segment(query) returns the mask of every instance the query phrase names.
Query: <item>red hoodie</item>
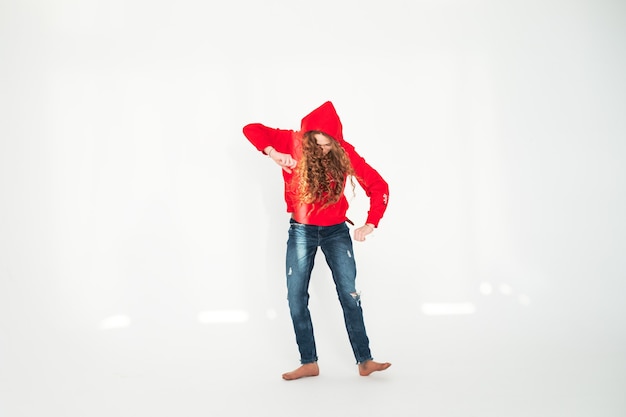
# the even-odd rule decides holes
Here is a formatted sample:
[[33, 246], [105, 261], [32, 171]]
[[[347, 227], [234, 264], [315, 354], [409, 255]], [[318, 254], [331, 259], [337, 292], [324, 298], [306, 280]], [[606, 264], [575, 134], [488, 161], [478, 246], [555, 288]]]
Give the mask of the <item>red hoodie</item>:
[[[302, 157], [302, 140], [303, 134], [309, 131], [320, 131], [334, 138], [346, 152], [350, 160], [358, 182], [370, 199], [370, 207], [367, 218], [366, 223], [370, 223], [377, 227], [387, 207], [389, 191], [388, 185], [378, 172], [374, 169], [356, 152], [354, 147], [343, 139], [341, 122], [332, 103], [328, 101], [302, 118], [300, 131], [271, 128], [258, 123], [248, 124], [242, 130], [247, 139], [262, 153], [266, 147], [271, 146], [278, 152], [289, 154], [297, 161]], [[287, 212], [292, 213], [294, 219], [299, 223], [322, 226], [329, 226], [338, 224], [348, 220], [346, 214], [349, 204], [344, 194], [338, 202], [325, 208], [316, 207], [315, 203], [311, 204], [306, 204], [299, 202], [295, 193], [296, 187], [292, 186], [293, 174], [282, 170], [285, 186], [284, 190]]]

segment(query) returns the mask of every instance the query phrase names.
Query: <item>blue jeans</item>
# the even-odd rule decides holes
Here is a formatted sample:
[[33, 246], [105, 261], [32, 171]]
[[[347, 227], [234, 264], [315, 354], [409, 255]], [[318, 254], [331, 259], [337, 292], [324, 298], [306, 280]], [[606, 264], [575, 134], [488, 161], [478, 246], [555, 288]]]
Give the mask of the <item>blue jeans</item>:
[[289, 307], [302, 364], [316, 362], [318, 358], [310, 313], [308, 306], [309, 297], [308, 288], [317, 250], [320, 246], [331, 271], [343, 313], [346, 328], [356, 361], [360, 363], [372, 359], [363, 318], [360, 296], [355, 287], [356, 269], [351, 239], [348, 226], [344, 223], [332, 226], [317, 226], [301, 224], [291, 218], [286, 257], [286, 272]]

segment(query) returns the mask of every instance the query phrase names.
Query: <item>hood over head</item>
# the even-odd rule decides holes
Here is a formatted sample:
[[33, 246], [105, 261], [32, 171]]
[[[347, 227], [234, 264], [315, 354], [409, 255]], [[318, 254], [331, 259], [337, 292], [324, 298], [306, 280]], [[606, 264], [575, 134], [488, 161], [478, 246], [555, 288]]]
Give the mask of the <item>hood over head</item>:
[[330, 101], [326, 102], [303, 118], [301, 122], [301, 133], [305, 133], [309, 131], [320, 131], [332, 137], [340, 143], [344, 142], [342, 131], [342, 125], [338, 115], [333, 105]]

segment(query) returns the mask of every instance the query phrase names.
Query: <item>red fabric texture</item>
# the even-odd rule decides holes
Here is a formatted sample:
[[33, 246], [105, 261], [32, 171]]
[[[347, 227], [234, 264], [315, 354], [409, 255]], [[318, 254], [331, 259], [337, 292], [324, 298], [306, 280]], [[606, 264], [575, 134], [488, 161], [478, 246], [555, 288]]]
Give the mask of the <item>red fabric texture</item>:
[[[356, 179], [370, 200], [370, 206], [365, 224], [370, 223], [377, 227], [387, 208], [389, 192], [388, 184], [377, 171], [373, 168], [358, 154], [353, 146], [344, 140], [341, 121], [332, 103], [327, 101], [302, 119], [300, 131], [268, 127], [260, 123], [253, 123], [246, 125], [243, 129], [243, 135], [261, 152], [270, 145], [278, 152], [289, 154], [297, 161], [302, 157], [302, 135], [308, 131], [320, 131], [337, 140], [348, 155], [356, 175]], [[329, 226], [341, 223], [347, 220], [346, 214], [349, 207], [346, 197], [342, 196], [338, 202], [325, 208], [321, 208], [321, 204], [304, 204], [299, 202], [295, 193], [297, 186], [294, 174], [282, 170], [284, 182], [284, 194], [288, 212], [292, 214], [295, 221], [305, 224], [324, 226]]]
[[320, 131], [332, 137], [340, 143], [344, 141], [342, 131], [342, 124], [333, 104], [329, 101], [327, 101], [302, 119], [300, 132], [305, 133], [309, 131]]

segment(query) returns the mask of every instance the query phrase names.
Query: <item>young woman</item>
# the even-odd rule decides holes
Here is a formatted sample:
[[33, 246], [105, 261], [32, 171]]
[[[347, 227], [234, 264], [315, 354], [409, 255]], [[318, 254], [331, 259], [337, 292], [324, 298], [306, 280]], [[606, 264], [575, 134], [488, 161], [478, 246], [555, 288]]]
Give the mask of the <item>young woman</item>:
[[345, 216], [349, 205], [343, 191], [349, 177], [353, 188], [355, 178], [370, 199], [370, 207], [365, 224], [355, 229], [354, 239], [361, 242], [376, 228], [386, 209], [388, 200], [388, 185], [378, 172], [367, 163], [343, 137], [341, 122], [332, 103], [327, 101], [302, 119], [300, 131], [270, 128], [259, 123], [249, 124], [243, 128], [243, 133], [257, 149], [267, 155], [283, 169], [284, 189], [287, 212], [291, 213], [286, 256], [287, 297], [300, 357], [301, 366], [293, 371], [283, 374], [283, 379], [290, 380], [319, 374], [318, 359], [308, 303], [309, 297], [308, 288], [317, 248], [320, 247], [330, 268], [343, 312], [345, 324], [360, 375], [367, 376], [373, 372], [387, 369], [391, 364], [375, 362], [372, 357], [363, 318], [360, 296], [355, 287], [356, 269], [351, 237], [347, 223], [354, 224]]

